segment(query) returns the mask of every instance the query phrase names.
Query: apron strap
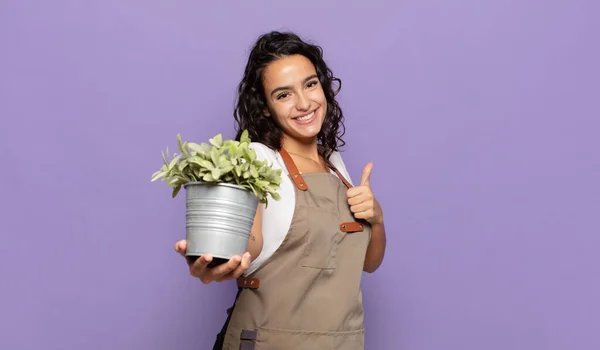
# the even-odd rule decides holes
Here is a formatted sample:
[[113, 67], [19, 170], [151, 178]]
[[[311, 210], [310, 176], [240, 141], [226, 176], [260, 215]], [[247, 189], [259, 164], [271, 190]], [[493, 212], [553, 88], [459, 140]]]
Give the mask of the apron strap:
[[[366, 221], [362, 219], [358, 219], [357, 221], [351, 222], [344, 222], [340, 224], [340, 231], [347, 233], [362, 232], [364, 231], [364, 225], [369, 225]], [[331, 164], [329, 166], [331, 167], [343, 183], [349, 189], [353, 187], [344, 177], [338, 170], [336, 167]]]
[[237, 277], [237, 284], [238, 288], [258, 289], [260, 284], [260, 279], [256, 278], [243, 277], [239, 277], [238, 279]]
[[281, 148], [279, 152], [280, 153], [287, 168], [296, 186], [299, 190], [306, 191], [308, 187], [302, 176], [296, 166], [288, 152], [285, 149]]
[[223, 350], [225, 336], [235, 307], [240, 295], [242, 291], [242, 288], [239, 288], [234, 301], [233, 305], [228, 309], [227, 310], [227, 318], [220, 332], [217, 336], [215, 342], [213, 346], [213, 350]]
[[338, 169], [334, 167], [334, 166], [330, 164], [329, 167], [333, 170], [348, 189], [352, 188], [353, 187], [344, 177], [338, 170]]
[[254, 350], [255, 348], [255, 342], [257, 338], [257, 331], [253, 330], [242, 329], [240, 336], [240, 350]]

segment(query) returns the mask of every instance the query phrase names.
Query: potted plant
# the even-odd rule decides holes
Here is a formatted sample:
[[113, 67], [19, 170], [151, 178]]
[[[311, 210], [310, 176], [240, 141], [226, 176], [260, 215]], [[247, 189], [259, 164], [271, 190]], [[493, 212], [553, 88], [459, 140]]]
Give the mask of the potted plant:
[[160, 169], [152, 175], [152, 182], [160, 179], [172, 188], [172, 198], [175, 198], [183, 186], [186, 193], [186, 233], [187, 247], [186, 256], [193, 261], [202, 255], [210, 253], [213, 257], [212, 266], [228, 261], [234, 255], [242, 255], [245, 251], [259, 201], [268, 206], [268, 196], [278, 201], [280, 197], [277, 192], [281, 183], [281, 169], [275, 169], [265, 161], [258, 160], [254, 149], [248, 147], [251, 142], [246, 129], [241, 136], [240, 141], [230, 140], [223, 141], [221, 133], [209, 140], [210, 145], [205, 143], [182, 142], [180, 134], [176, 135], [180, 153], [169, 155], [168, 146], [165, 153], [161, 152], [164, 163]]

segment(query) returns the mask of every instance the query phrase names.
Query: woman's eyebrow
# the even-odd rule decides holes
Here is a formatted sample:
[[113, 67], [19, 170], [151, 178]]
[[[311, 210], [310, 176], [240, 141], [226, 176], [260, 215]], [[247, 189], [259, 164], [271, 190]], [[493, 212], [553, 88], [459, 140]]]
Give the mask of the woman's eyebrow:
[[[274, 89], [271, 93], [271, 95], [272, 95], [279, 91], [291, 89], [294, 88], [291, 86], [281, 86], [283, 87], [278, 87]], [[304, 84], [310, 80], [318, 77], [317, 74], [313, 74], [303, 80], [303, 84]]]

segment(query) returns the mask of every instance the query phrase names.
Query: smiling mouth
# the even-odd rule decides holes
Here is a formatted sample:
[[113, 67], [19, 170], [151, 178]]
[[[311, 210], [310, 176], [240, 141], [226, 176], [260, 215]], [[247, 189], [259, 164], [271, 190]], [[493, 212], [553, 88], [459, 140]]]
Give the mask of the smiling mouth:
[[296, 121], [303, 122], [307, 122], [313, 120], [315, 116], [316, 110], [306, 115], [300, 117], [292, 118], [295, 119]]

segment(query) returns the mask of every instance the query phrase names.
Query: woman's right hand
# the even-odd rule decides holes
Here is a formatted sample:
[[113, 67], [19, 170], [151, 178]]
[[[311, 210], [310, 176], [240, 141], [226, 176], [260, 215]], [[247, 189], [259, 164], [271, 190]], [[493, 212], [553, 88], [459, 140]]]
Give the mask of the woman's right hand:
[[237, 255], [233, 257], [227, 262], [217, 266], [209, 268], [207, 266], [212, 260], [212, 255], [204, 255], [197, 259], [193, 262], [186, 257], [187, 244], [186, 240], [180, 240], [175, 245], [175, 250], [185, 258], [189, 266], [191, 275], [200, 279], [203, 283], [207, 284], [213, 282], [221, 282], [225, 280], [235, 279], [241, 276], [248, 268], [251, 261], [251, 257], [249, 252], [247, 252], [241, 257]]

